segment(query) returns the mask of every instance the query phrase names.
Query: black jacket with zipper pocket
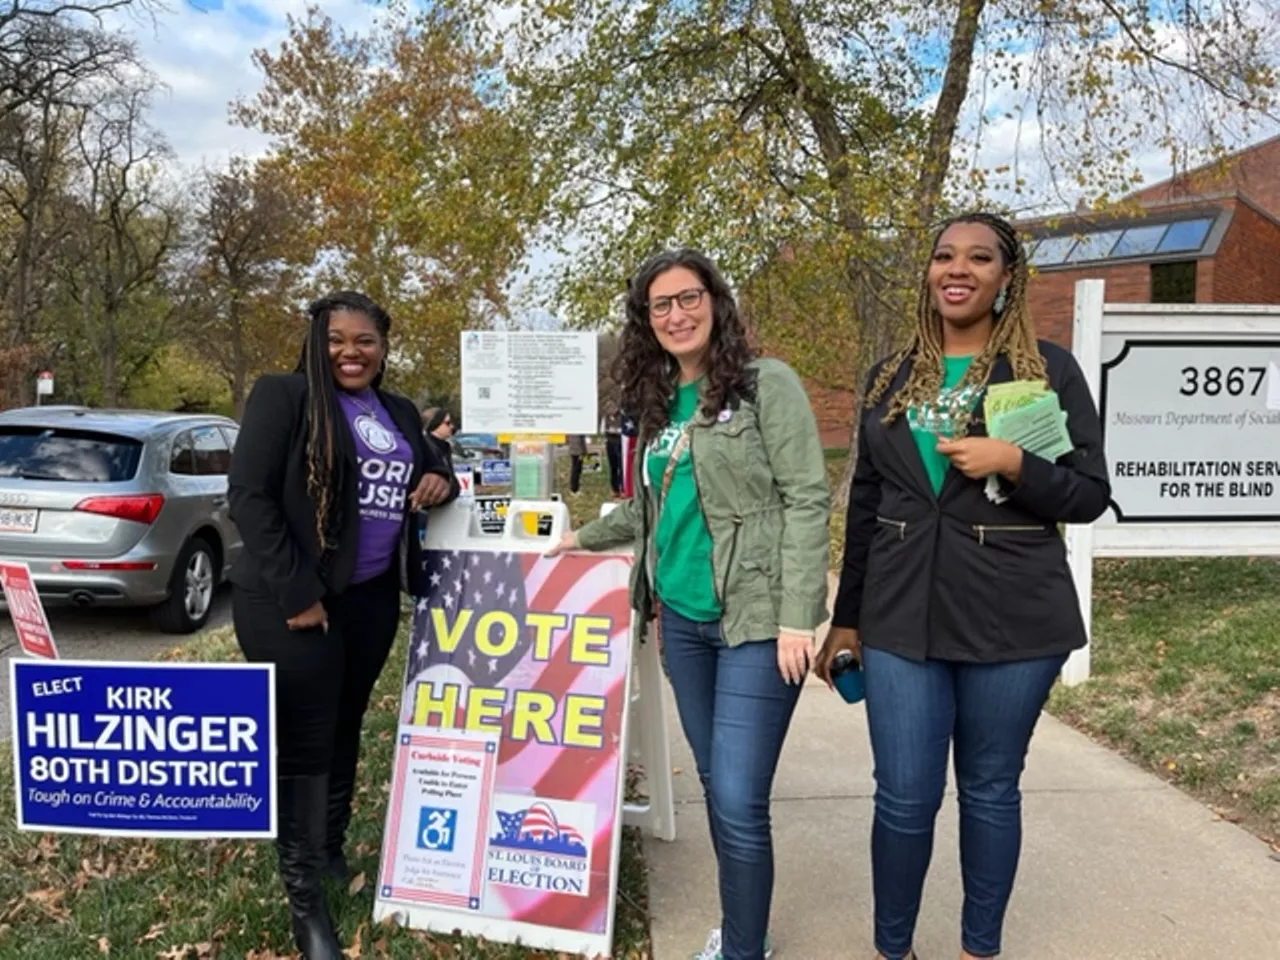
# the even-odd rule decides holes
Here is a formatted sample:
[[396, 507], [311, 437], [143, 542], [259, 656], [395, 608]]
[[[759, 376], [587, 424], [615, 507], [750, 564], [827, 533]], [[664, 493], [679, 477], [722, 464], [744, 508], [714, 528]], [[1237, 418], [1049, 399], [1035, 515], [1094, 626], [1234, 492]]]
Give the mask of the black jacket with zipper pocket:
[[[887, 427], [882, 421], [889, 397], [905, 383], [911, 362], [904, 363], [878, 406], [861, 411], [856, 467], [849, 498], [843, 565], [831, 625], [858, 629], [861, 644], [914, 660], [933, 659], [967, 662], [1000, 662], [1066, 653], [1086, 644], [1086, 632], [1058, 523], [1091, 523], [1106, 510], [1111, 492], [1099, 417], [1082, 372], [1072, 355], [1055, 344], [1040, 342], [1050, 384], [1064, 410], [1074, 450], [1053, 463], [1025, 451], [1018, 485], [999, 479], [1005, 502], [993, 503], [985, 493], [986, 479], [970, 479], [951, 466], [938, 496], [933, 492], [904, 414]], [[985, 393], [978, 396], [967, 436], [987, 436], [981, 411]], [[1003, 355], [993, 365], [989, 383], [1014, 379]], [[868, 376], [868, 389], [882, 368], [884, 360]]]
[[[317, 506], [308, 489], [307, 436], [307, 383], [303, 373], [261, 375], [255, 383], [247, 401], [229, 472], [230, 511], [245, 544], [228, 578], [243, 588], [267, 592], [276, 598], [286, 618], [298, 615], [327, 595], [344, 592], [354, 571], [359, 535], [359, 515], [356, 447], [347, 419], [336, 402], [333, 411], [337, 452], [333, 494], [340, 509], [336, 548], [321, 556], [316, 531]], [[413, 451], [414, 464], [406, 491], [413, 492], [424, 473], [435, 473], [451, 481], [447, 503], [459, 495], [458, 481], [451, 468], [422, 434], [420, 415], [411, 400], [379, 389], [378, 398]], [[406, 503], [397, 557], [401, 588], [414, 596], [425, 593], [417, 519]]]

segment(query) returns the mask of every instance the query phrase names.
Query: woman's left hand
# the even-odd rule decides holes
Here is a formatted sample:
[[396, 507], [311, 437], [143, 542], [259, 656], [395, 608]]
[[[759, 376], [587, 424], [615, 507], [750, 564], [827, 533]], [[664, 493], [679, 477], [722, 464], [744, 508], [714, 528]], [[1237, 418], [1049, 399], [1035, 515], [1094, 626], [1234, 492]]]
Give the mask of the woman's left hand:
[[998, 473], [1014, 484], [1019, 480], [1022, 463], [1022, 449], [1005, 441], [987, 437], [966, 437], [952, 440], [940, 439], [936, 447], [936, 451], [947, 457], [960, 472], [972, 479], [981, 479]]
[[812, 637], [784, 630], [780, 631], [777, 644], [778, 668], [787, 684], [799, 684], [803, 682], [813, 660], [814, 648], [814, 641]]
[[448, 497], [451, 487], [449, 481], [440, 475], [432, 473], [428, 473], [423, 475], [414, 491], [409, 495], [410, 507], [415, 510], [436, 505]]

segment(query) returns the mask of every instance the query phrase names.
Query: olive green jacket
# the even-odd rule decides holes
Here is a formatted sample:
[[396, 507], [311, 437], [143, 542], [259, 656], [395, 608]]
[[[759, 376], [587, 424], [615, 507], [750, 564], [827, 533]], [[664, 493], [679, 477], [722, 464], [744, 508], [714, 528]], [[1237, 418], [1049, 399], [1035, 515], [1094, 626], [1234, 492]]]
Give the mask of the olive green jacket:
[[[799, 377], [781, 361], [761, 358], [752, 365], [758, 373], [756, 399], [710, 420], [696, 412], [688, 446], [702, 510], [712, 541], [713, 584], [723, 612], [722, 633], [726, 645], [775, 638], [781, 628], [809, 631], [826, 621], [830, 499], [823, 450], [808, 398]], [[634, 543], [636, 556], [631, 578], [631, 601], [638, 633], [652, 619], [656, 604], [653, 587], [655, 511], [657, 492], [644, 482], [647, 438], [641, 437], [635, 453], [636, 490], [633, 498], [578, 531], [578, 543], [583, 550], [597, 551]]]

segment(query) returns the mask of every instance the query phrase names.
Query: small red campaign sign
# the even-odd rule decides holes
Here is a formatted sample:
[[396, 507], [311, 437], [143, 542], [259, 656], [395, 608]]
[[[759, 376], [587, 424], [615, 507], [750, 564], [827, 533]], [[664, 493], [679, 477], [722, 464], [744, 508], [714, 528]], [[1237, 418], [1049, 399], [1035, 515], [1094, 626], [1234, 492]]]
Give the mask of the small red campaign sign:
[[40, 599], [30, 575], [30, 571], [26, 563], [0, 562], [0, 582], [21, 647], [30, 656], [57, 660], [57, 653], [52, 634]]

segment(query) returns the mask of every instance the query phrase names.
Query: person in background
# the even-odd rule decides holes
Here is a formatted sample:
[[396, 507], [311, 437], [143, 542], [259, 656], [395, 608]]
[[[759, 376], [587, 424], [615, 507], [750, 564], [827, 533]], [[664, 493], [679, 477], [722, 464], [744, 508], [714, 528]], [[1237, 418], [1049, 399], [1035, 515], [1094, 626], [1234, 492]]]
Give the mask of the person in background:
[[607, 406], [607, 412], [601, 423], [601, 432], [605, 438], [611, 491], [614, 499], [622, 497], [623, 485], [622, 442], [622, 418], [615, 401], [610, 401]]
[[243, 535], [243, 554], [231, 571], [233, 621], [246, 660], [275, 664], [278, 786], [278, 857], [297, 946], [307, 960], [341, 960], [321, 880], [325, 871], [343, 879], [347, 870], [342, 848], [350, 813], [362, 721], [372, 689], [394, 641], [400, 614], [400, 590], [423, 594], [427, 585], [403, 580], [422, 570], [411, 518], [415, 511], [447, 502], [459, 493], [451, 470], [423, 437], [418, 410], [405, 398], [382, 389], [391, 319], [382, 308], [361, 293], [341, 292], [313, 302], [301, 358], [295, 373], [259, 377], [247, 401], [229, 475], [230, 515]]
[[430, 407], [423, 411], [422, 416], [423, 431], [429, 444], [436, 450], [446, 464], [452, 469], [453, 465], [453, 453], [451, 440], [455, 432], [455, 425], [449, 410], [443, 407]]
[[567, 439], [567, 447], [571, 459], [570, 478], [570, 493], [575, 496], [579, 494], [586, 450], [586, 441], [584, 436], [579, 434], [571, 434]]
[[620, 416], [622, 475], [622, 497], [628, 499], [632, 497], [634, 492], [634, 479], [633, 468], [635, 457], [635, 450], [638, 432], [638, 426], [634, 418], [625, 412], [621, 412]]
[[[861, 655], [876, 784], [872, 852], [875, 947], [883, 960], [914, 957], [912, 945], [950, 754], [954, 754], [960, 818], [960, 855], [964, 891], [961, 930], [963, 960], [997, 956], [1021, 846], [1021, 772], [1037, 718], [1069, 652], [1086, 644], [1086, 634], [1058, 523], [1090, 523], [1106, 510], [1110, 489], [1099, 418], [1082, 371], [1068, 351], [1037, 338], [1026, 300], [1027, 258], [1010, 223], [981, 212], [954, 219], [937, 235], [920, 289], [916, 328], [910, 346], [873, 367], [867, 382], [848, 508], [843, 563], [830, 633], [818, 658], [817, 673], [829, 683], [832, 658], [843, 649]], [[988, 383], [1035, 380], [1057, 392], [1074, 449], [1052, 462], [987, 435], [980, 408]], [[987, 478], [998, 478], [989, 497]]]
[[642, 635], [660, 607], [661, 652], [706, 799], [711, 839], [718, 866], [721, 919], [698, 954], [699, 960], [759, 960], [770, 955], [767, 933], [774, 878], [769, 796], [781, 748], [813, 653], [814, 630], [826, 619], [829, 494], [817, 425], [799, 377], [779, 360], [754, 358], [731, 290], [712, 262], [697, 251], [681, 250], [657, 255], [641, 267], [629, 287], [618, 365], [623, 405], [639, 422], [635, 495], [605, 516], [566, 536], [551, 552], [602, 550], [628, 543], [635, 545], [631, 598], [636, 629]]

